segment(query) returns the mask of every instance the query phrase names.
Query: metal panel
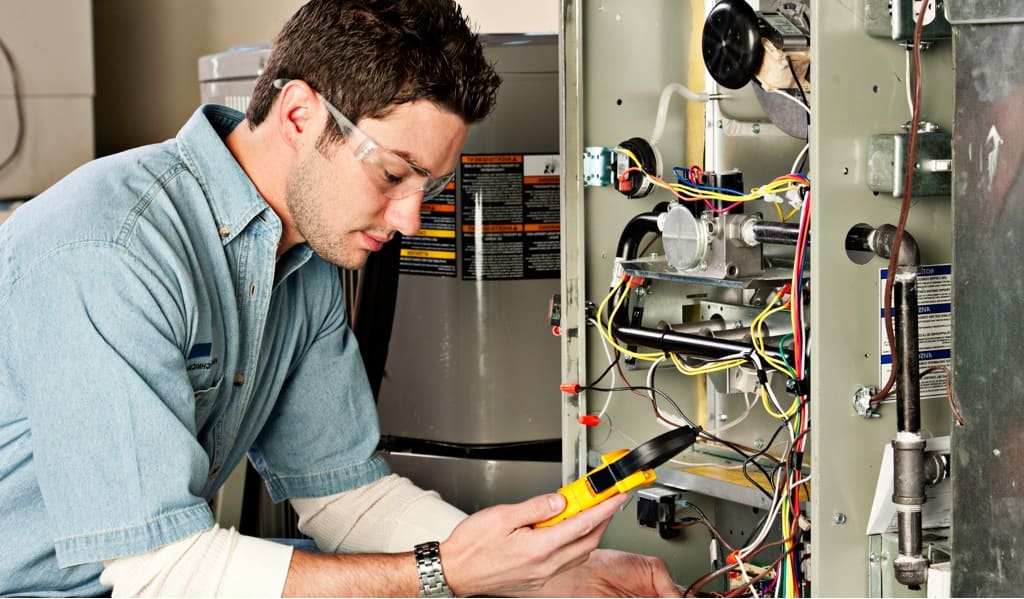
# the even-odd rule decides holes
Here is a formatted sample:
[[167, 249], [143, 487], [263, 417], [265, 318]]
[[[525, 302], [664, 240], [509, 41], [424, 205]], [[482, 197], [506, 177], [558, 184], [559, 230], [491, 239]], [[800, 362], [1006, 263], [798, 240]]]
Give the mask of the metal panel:
[[973, 24], [1023, 22], [1024, 18], [1024, 5], [1018, 0], [946, 0], [947, 17], [952, 24]]
[[[812, 304], [812, 451], [814, 500], [811, 505], [815, 553], [811, 572], [815, 595], [865, 595], [868, 547], [865, 530], [883, 446], [896, 434], [895, 415], [891, 407], [882, 407], [882, 419], [866, 420], [854, 414], [849, 404], [858, 386], [878, 379], [879, 294], [878, 269], [885, 266], [879, 258], [860, 266], [846, 257], [842, 241], [856, 223], [897, 223], [900, 199], [871, 193], [867, 188], [868, 147], [872, 134], [897, 133], [909, 118], [903, 77], [906, 51], [893, 42], [867, 37], [856, 18], [864, 12], [861, 3], [820, 2], [813, 14], [812, 80], [818, 83], [812, 98], [812, 182], [815, 188], [811, 254]], [[907, 226], [922, 248], [922, 259], [927, 265], [949, 261], [950, 203], [941, 197], [915, 201]], [[937, 41], [924, 57], [922, 117], [951, 131], [950, 43]], [[923, 406], [924, 428], [939, 436], [948, 430], [949, 413], [940, 401], [926, 400]]]
[[956, 49], [956, 128], [954, 138], [954, 258], [957, 269], [954, 302], [955, 387], [964, 408], [966, 424], [953, 430], [954, 547], [952, 588], [954, 596], [1019, 596], [1024, 579], [1018, 552], [1024, 537], [1024, 445], [1020, 431], [1024, 418], [1024, 384], [1016, 366], [1024, 355], [1020, 343], [1024, 330], [1019, 310], [1024, 284], [1024, 264], [1020, 260], [1020, 233], [1024, 228], [1024, 164], [1024, 76], [1019, 67], [1024, 57], [1024, 25], [957, 26], [953, 31]]
[[423, 488], [437, 491], [451, 504], [469, 514], [492, 505], [520, 502], [539, 494], [551, 492], [559, 486], [559, 463], [549, 462], [469, 459], [399, 453], [389, 453], [386, 459], [394, 472], [414, 480]]
[[[909, 118], [904, 77], [906, 51], [893, 41], [871, 37], [863, 30], [864, 1], [812, 3], [812, 112], [810, 164], [813, 189], [811, 271], [812, 494], [810, 504], [813, 544], [810, 572], [814, 596], [867, 596], [869, 550], [866, 528], [884, 446], [896, 435], [895, 412], [886, 404], [879, 419], [857, 417], [851, 404], [857, 388], [879, 383], [879, 270], [886, 266], [880, 258], [861, 265], [848, 258], [843, 244], [848, 231], [861, 222], [875, 226], [898, 221], [900, 199], [872, 192], [868, 185], [868, 147], [872, 135], [900, 133]], [[669, 82], [688, 81], [688, 70], [701, 59], [690, 51], [695, 22], [703, 19], [698, 3], [610, 0], [599, 3], [565, 0], [563, 6], [566, 36], [566, 180], [583, 170], [575, 163], [585, 146], [609, 146], [651, 131], [660, 90]], [[617, 238], [628, 218], [669, 197], [657, 194], [631, 201], [607, 187], [585, 188], [578, 184], [564, 187], [563, 315], [577, 313], [573, 340], [563, 340], [563, 379], [582, 382], [608, 364], [598, 335], [582, 333], [582, 305], [585, 300], [599, 301], [607, 294]], [[657, 433], [646, 401], [623, 393], [611, 400], [607, 422], [589, 432], [586, 447], [597, 453], [629, 445]], [[917, 198], [907, 226], [916, 239], [926, 264], [947, 263], [951, 258], [949, 201], [943, 197]], [[938, 40], [924, 56], [923, 118], [952, 130], [951, 43]], [[725, 166], [759, 174], [746, 187], [767, 182], [761, 173], [785, 173], [802, 143], [790, 140], [752, 144], [738, 138]], [[702, 410], [702, 383], [665, 373], [657, 382], [689, 412]], [[685, 164], [685, 121], [674, 107], [661, 147], [665, 165]], [[646, 300], [647, 313], [680, 311], [680, 294], [658, 282]], [[937, 436], [949, 429], [949, 414], [942, 400], [924, 400], [923, 427]], [[606, 536], [606, 543], [621, 548], [638, 548], [641, 533], [621, 522], [634, 516], [624, 513]], [[583, 408], [564, 398], [565, 429], [579, 431], [575, 418], [579, 411], [600, 411], [607, 395], [590, 393]], [[681, 585], [708, 571], [707, 560], [668, 564]], [[714, 133], [715, 122], [707, 122], [705, 131], [715, 159], [731, 141]], [[767, 423], [746, 423], [736, 430], [753, 437], [754, 429]], [[626, 370], [627, 375], [641, 380], [646, 372]], [[578, 467], [584, 451], [569, 452]]]
[[[559, 406], [557, 401], [559, 345], [544, 315], [549, 299], [559, 290], [556, 278], [494, 281], [403, 274], [400, 280], [391, 342], [378, 405], [383, 433], [459, 443], [501, 443], [559, 437], [560, 431]], [[463, 153], [558, 153], [557, 72], [557, 39], [553, 36], [521, 36], [485, 35], [487, 54], [504, 80], [493, 115], [472, 128]]]
[[[497, 503], [515, 502], [559, 488], [561, 468], [556, 455], [535, 458], [553, 461], [521, 461], [520, 449], [507, 444], [558, 438], [561, 433], [558, 396], [559, 339], [553, 335], [545, 313], [550, 298], [560, 290], [556, 278], [500, 280], [481, 280], [402, 273], [399, 282], [392, 335], [378, 405], [383, 435], [424, 439], [449, 444], [488, 445], [495, 459], [468, 459], [419, 454], [386, 453], [391, 468], [425, 488], [435, 489], [447, 500], [469, 513]], [[483, 36], [486, 55], [503, 79], [494, 112], [483, 122], [472, 127], [463, 154], [555, 154], [559, 153], [558, 125], [558, 44], [556, 35], [538, 36], [494, 34]], [[456, 272], [462, 274], [462, 243], [458, 243]], [[461, 241], [461, 227], [456, 226], [456, 234]], [[421, 446], [420, 452], [437, 451]]]

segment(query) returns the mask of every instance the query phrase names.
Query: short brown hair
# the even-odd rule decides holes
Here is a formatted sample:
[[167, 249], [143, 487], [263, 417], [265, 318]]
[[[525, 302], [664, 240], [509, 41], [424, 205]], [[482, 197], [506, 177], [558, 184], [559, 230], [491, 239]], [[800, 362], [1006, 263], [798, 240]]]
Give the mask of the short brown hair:
[[[492, 111], [501, 80], [485, 57], [478, 37], [471, 29], [459, 6], [452, 0], [310, 0], [292, 16], [275, 38], [267, 64], [258, 79], [245, 117], [253, 128], [265, 119], [278, 92], [273, 86], [274, 79], [302, 79], [323, 95], [352, 121], [385, 116], [394, 105], [421, 99], [430, 101], [460, 117], [469, 124], [482, 120]], [[328, 128], [330, 138], [337, 138], [342, 134], [333, 125]]]

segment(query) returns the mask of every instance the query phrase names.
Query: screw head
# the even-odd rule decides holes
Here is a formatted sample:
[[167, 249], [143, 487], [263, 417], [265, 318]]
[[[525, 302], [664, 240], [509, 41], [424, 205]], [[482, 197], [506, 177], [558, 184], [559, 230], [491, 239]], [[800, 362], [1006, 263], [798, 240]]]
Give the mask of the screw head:
[[833, 520], [835, 524], [840, 525], [845, 524], [847, 518], [845, 514], [837, 512], [833, 515]]

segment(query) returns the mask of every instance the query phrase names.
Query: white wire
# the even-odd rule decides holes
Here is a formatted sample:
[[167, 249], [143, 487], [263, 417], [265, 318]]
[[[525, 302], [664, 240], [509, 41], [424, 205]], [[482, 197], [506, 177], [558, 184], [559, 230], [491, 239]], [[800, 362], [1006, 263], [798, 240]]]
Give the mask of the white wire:
[[[777, 414], [785, 414], [786, 410], [782, 408], [774, 391], [771, 385], [766, 382], [763, 386], [767, 393], [767, 394], [776, 410], [777, 410]], [[795, 440], [795, 434], [790, 426], [785, 426], [790, 437], [791, 441]]]
[[659, 100], [658, 111], [655, 125], [651, 137], [649, 141], [652, 146], [656, 146], [660, 140], [663, 133], [669, 104], [673, 91], [692, 101], [699, 102], [708, 102], [710, 95], [703, 92], [695, 92], [679, 83], [670, 83], [663, 89]]
[[910, 77], [911, 75], [911, 52], [908, 48], [906, 52], [905, 67], [905, 83], [906, 97], [908, 108], [912, 119], [913, 111], [913, 103], [911, 85]]
[[744, 413], [737, 419], [723, 426], [717, 427], [712, 431], [715, 436], [719, 436], [721, 432], [728, 430], [741, 423], [748, 416], [756, 402], [752, 402], [747, 399], [750, 394], [744, 393], [743, 395], [746, 406]]
[[[653, 385], [654, 374], [658, 366], [668, 358], [664, 355], [657, 358], [648, 369], [646, 380], [647, 394], [653, 404], [657, 403]], [[680, 428], [686, 426], [690, 424], [684, 420], [677, 419], [673, 416], [666, 413], [662, 413], [660, 418], [655, 419], [663, 428], [670, 429]]]
[[783, 97], [799, 106], [810, 115], [811, 111], [809, 107], [802, 101], [798, 98], [780, 89], [776, 89], [771, 92]]
[[[745, 557], [751, 553], [761, 545], [774, 525], [775, 521], [779, 515], [784, 491], [786, 487], [778, 485], [776, 481], [775, 487], [776, 491], [773, 495], [773, 500], [763, 525], [757, 536], [746, 546], [737, 552], [737, 556]], [[777, 477], [782, 473], [781, 469], [776, 474]]]
[[748, 585], [748, 588], [754, 597], [760, 597], [757, 593], [752, 584], [748, 574], [746, 570], [746, 566], [742, 561], [738, 554], [735, 557], [736, 563], [738, 564], [739, 568], [741, 574], [745, 584]]
[[[604, 405], [598, 414], [598, 420], [602, 419], [609, 407], [615, 391], [609, 391]], [[610, 345], [603, 335], [600, 335], [602, 341], [602, 345], [609, 363], [610, 365], [614, 359], [610, 349]], [[612, 381], [609, 389], [615, 389], [617, 386], [617, 370], [612, 367]], [[596, 326], [600, 327], [600, 323], [592, 318], [587, 321]]]
[[802, 149], [798, 154], [790, 170], [790, 173], [798, 173], [797, 170], [805, 155], [809, 149], [809, 143], [804, 145]]
[[[755, 539], [746, 546], [738, 551], [736, 554], [745, 557], [762, 544], [770, 531], [779, 515], [783, 497], [787, 496], [793, 489], [788, 485], [781, 485], [779, 480], [775, 480], [773, 497], [771, 506], [761, 529]], [[792, 448], [793, 442], [790, 442], [787, 449], [782, 455], [788, 455]], [[776, 479], [782, 475], [784, 469], [779, 469], [775, 475]]]

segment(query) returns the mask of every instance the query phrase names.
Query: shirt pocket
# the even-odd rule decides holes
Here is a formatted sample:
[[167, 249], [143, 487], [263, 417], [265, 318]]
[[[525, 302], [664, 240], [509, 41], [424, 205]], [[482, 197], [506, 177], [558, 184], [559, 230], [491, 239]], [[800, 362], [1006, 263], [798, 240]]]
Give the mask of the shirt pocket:
[[201, 429], [216, 403], [219, 389], [223, 381], [223, 374], [216, 377], [212, 384], [204, 385], [194, 389], [193, 394], [195, 405], [195, 419], [197, 427]]

